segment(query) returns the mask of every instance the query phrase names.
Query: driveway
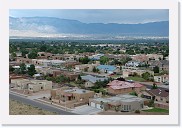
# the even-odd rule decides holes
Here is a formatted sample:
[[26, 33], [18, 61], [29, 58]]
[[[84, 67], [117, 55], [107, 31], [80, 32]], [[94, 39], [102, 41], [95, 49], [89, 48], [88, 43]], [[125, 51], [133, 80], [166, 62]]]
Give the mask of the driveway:
[[93, 115], [98, 113], [102, 111], [103, 110], [99, 109], [86, 105], [84, 105], [82, 106], [77, 107], [71, 112], [76, 113], [82, 115]]

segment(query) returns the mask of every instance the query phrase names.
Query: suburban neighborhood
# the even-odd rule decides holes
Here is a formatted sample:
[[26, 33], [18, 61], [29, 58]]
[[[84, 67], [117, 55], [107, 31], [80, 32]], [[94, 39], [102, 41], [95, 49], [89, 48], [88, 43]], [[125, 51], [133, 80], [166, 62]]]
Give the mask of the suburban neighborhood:
[[99, 41], [92, 42], [86, 41], [82, 42], [56, 41], [28, 41], [24, 42], [20, 40], [10, 40], [9, 67], [9, 81], [10, 99], [14, 100], [50, 111], [62, 115], [133, 115], [139, 114], [146, 115], [158, 115], [169, 114], [169, 50], [168, 43], [159, 42], [143, 43], [122, 43], [118, 42], [112, 43], [112, 41], [108, 43], [99, 42]]

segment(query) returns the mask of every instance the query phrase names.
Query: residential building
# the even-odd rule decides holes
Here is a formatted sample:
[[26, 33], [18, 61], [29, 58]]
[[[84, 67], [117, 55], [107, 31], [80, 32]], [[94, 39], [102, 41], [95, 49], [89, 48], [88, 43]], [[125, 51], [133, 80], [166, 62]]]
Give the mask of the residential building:
[[130, 67], [137, 67], [142, 64], [140, 63], [142, 62], [137, 61], [128, 61], [125, 65], [125, 66]]
[[62, 88], [60, 89], [55, 89], [51, 90], [51, 100], [54, 102], [61, 103], [67, 105], [67, 107], [71, 107], [71, 108], [81, 105], [88, 104], [89, 102], [89, 98], [93, 98], [95, 93], [93, 92], [95, 91], [84, 90], [86, 89], [70, 88]]
[[89, 105], [93, 107], [107, 111], [107, 110], [120, 111], [130, 112], [131, 111], [139, 110], [143, 109], [144, 105], [144, 99], [140, 98], [136, 96], [128, 95], [116, 95], [118, 96], [103, 98], [94, 98], [89, 100]]
[[14, 89], [23, 90], [29, 91], [28, 92], [28, 93], [32, 93], [40, 91], [51, 90], [52, 88], [52, 81], [42, 80], [36, 80], [32, 79], [32, 80], [20, 78], [16, 78], [18, 79], [11, 79], [11, 84], [14, 85]]
[[100, 65], [95, 68], [98, 68], [100, 72], [105, 73], [111, 74], [120, 72], [120, 68], [115, 66], [107, 65]]
[[85, 76], [81, 76], [82, 80], [87, 81], [85, 83], [85, 87], [90, 87], [94, 86], [97, 81], [101, 81], [108, 80], [108, 78], [104, 77], [93, 76], [91, 75], [87, 75]]
[[165, 83], [169, 83], [169, 75], [163, 74], [165, 75], [155, 76], [154, 77], [154, 81], [156, 82]]
[[78, 76], [80, 73], [72, 72], [65, 70], [53, 70], [53, 77], [56, 77], [62, 75], [69, 78], [71, 81], [76, 80], [77, 80]]
[[143, 97], [149, 99], [159, 102], [165, 103], [169, 103], [169, 90], [168, 89], [156, 88], [158, 89], [153, 89], [144, 91], [143, 93]]
[[133, 92], [139, 93], [144, 90], [146, 90], [146, 87], [143, 85], [139, 83], [128, 82], [124, 81], [114, 80], [106, 85], [110, 86], [108, 88], [108, 93], [116, 95], [119, 94], [121, 94]]
[[163, 60], [163, 55], [161, 54], [147, 54], [146, 56], [151, 60]]
[[149, 58], [147, 55], [143, 54], [138, 54], [131, 56], [131, 57], [133, 61], [142, 62], [146, 62], [150, 59]]
[[85, 71], [85, 70], [89, 72], [92, 72], [94, 67], [97, 67], [99, 65], [97, 64], [82, 64], [80, 65], [75, 65], [75, 71]]
[[134, 70], [130, 69], [123, 69], [122, 72], [124, 78], [128, 77], [135, 74], [139, 76], [142, 76], [142, 74], [147, 72], [152, 76], [154, 76], [154, 71], [148, 70], [142, 70], [138, 69]]

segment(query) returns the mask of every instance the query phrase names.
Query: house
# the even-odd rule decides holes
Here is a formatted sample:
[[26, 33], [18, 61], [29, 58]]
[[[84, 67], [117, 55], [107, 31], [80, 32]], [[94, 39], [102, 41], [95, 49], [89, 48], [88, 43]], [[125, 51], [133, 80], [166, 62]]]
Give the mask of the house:
[[152, 60], [147, 63], [151, 66], [148, 66], [152, 69], [156, 66], [158, 66], [160, 71], [169, 71], [169, 61], [167, 60]]
[[135, 74], [139, 76], [142, 76], [142, 74], [147, 72], [152, 76], [154, 76], [154, 71], [148, 70], [132, 69], [134, 70], [130, 69], [123, 69], [122, 72], [124, 78], [128, 77]]
[[162, 60], [163, 59], [163, 55], [161, 54], [148, 54], [146, 55], [149, 59], [150, 60]]
[[53, 54], [48, 52], [39, 52], [37, 53], [38, 55], [38, 59], [50, 59], [51, 58]]
[[71, 62], [70, 60], [70, 62], [66, 61], [66, 63], [63, 63], [63, 66], [68, 68], [69, 67], [74, 68], [76, 66], [74, 65], [79, 65], [81, 63], [74, 61]]
[[32, 64], [32, 59], [25, 58], [21, 57], [17, 57], [16, 60], [17, 63], [24, 63], [27, 64], [25, 63]]
[[75, 71], [83, 71], [87, 70], [88, 72], [92, 72], [94, 67], [97, 67], [99, 65], [97, 64], [82, 64], [80, 65], [75, 65]]
[[87, 57], [92, 60], [100, 60], [101, 57], [105, 55], [103, 54], [98, 54], [94, 55]]
[[15, 52], [17, 58], [18, 57], [22, 57], [22, 52]]
[[60, 103], [67, 105], [67, 107], [71, 107], [71, 108], [81, 105], [88, 104], [89, 102], [89, 98], [93, 98], [95, 93], [93, 92], [95, 91], [84, 90], [86, 89], [70, 88], [62, 88], [60, 89], [55, 89], [51, 90], [51, 99], [53, 102]]
[[158, 89], [153, 89], [144, 91], [143, 93], [143, 97], [145, 98], [159, 102], [165, 103], [169, 103], [169, 90], [168, 89], [156, 88]]
[[89, 75], [85, 75], [87, 76], [81, 76], [82, 80], [87, 81], [85, 83], [85, 87], [90, 87], [94, 86], [97, 81], [101, 81], [108, 80], [108, 78], [104, 77], [100, 77]]
[[141, 62], [137, 61], [128, 61], [125, 65], [125, 66], [130, 67], [137, 67], [142, 64]]
[[139, 54], [131, 56], [131, 57], [133, 61], [143, 62], [147, 62], [149, 59], [147, 55], [143, 54]]
[[94, 98], [89, 100], [89, 106], [93, 107], [107, 111], [107, 110], [120, 111], [130, 112], [131, 111], [139, 110], [143, 109], [144, 105], [144, 99], [140, 98], [136, 96], [130, 95], [118, 95], [116, 96], [104, 98]]
[[154, 77], [154, 81], [156, 82], [165, 83], [169, 83], [169, 75], [163, 74], [165, 75], [155, 76]]
[[100, 72], [105, 73], [111, 74], [120, 72], [120, 68], [115, 66], [107, 65], [100, 65], [95, 68], [98, 68]]
[[130, 56], [126, 54], [121, 54], [117, 55], [113, 54], [106, 54], [104, 55], [110, 59], [108, 60], [120, 60], [125, 59]]
[[53, 70], [53, 77], [56, 77], [62, 75], [69, 78], [71, 81], [75, 80], [79, 77], [77, 76], [81, 73], [72, 72], [65, 70]]
[[14, 89], [23, 90], [29, 91], [28, 92], [29, 94], [32, 93], [40, 91], [51, 90], [52, 88], [52, 81], [42, 80], [34, 80], [34, 79], [32, 80], [20, 78], [16, 79], [11, 79], [11, 83], [14, 85]]
[[142, 91], [147, 89], [146, 88], [144, 85], [143, 85], [139, 83], [133, 83], [125, 81], [114, 80], [106, 85], [110, 86], [108, 88], [108, 93], [115, 95], [120, 94], [128, 93], [136, 91], [134, 92], [139, 93]]

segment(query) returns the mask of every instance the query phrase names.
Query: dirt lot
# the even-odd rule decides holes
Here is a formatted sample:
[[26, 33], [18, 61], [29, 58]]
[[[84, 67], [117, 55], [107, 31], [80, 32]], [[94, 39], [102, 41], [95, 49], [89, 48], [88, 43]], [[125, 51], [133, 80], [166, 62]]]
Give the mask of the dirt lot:
[[56, 113], [47, 111], [46, 110], [42, 110], [41, 108], [30, 106], [32, 105], [27, 105], [17, 101], [13, 100], [10, 99], [9, 104], [10, 105], [9, 108], [9, 114], [12, 115], [56, 115]]

